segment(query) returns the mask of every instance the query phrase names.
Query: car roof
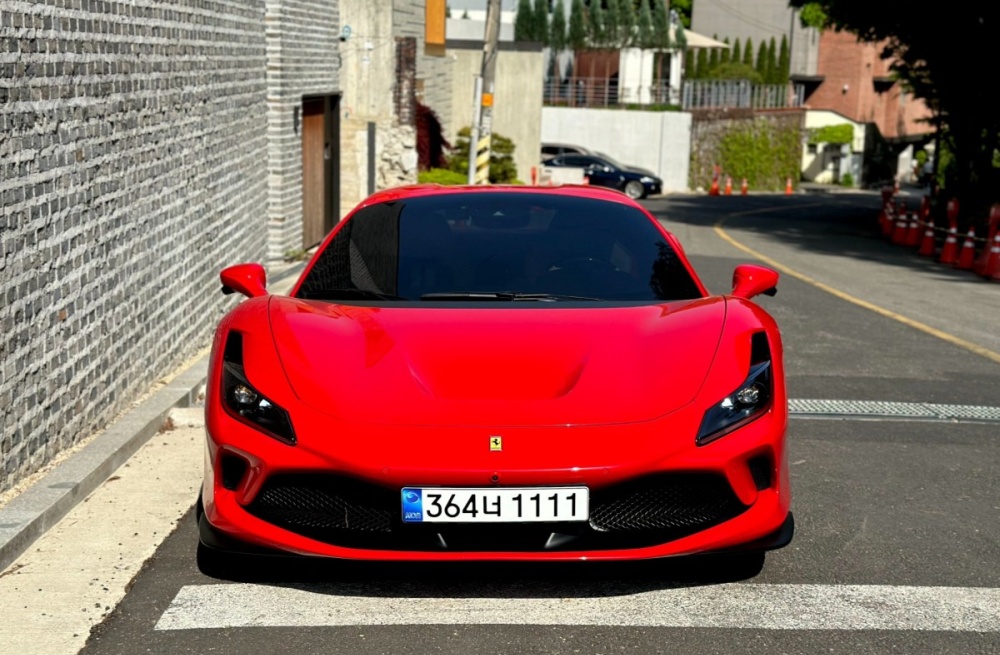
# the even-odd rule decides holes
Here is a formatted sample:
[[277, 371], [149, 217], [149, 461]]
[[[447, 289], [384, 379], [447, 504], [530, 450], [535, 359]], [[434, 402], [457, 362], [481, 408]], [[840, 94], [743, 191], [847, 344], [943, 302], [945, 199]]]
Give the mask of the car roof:
[[460, 185], [418, 184], [391, 188], [376, 193], [364, 200], [359, 207], [374, 204], [432, 195], [470, 193], [531, 193], [543, 195], [563, 195], [604, 200], [642, 207], [617, 190], [592, 185], [570, 184], [551, 186], [509, 185]]

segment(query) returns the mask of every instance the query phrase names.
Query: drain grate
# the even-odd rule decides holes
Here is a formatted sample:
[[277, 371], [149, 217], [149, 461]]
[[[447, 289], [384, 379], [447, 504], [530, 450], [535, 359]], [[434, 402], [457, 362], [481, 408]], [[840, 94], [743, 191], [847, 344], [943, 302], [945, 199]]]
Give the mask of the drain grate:
[[953, 421], [1000, 421], [1000, 407], [883, 401], [800, 399], [789, 399], [789, 413], [793, 416], [896, 418]]

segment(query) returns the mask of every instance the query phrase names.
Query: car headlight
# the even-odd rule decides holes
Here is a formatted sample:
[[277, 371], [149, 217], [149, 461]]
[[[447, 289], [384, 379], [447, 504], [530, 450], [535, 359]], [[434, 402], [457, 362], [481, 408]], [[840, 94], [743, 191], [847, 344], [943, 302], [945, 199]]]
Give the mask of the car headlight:
[[655, 183], [656, 179], [652, 177], [648, 176], [644, 176], [640, 178], [640, 182], [644, 183], [645, 184]]
[[222, 402], [232, 415], [243, 422], [268, 435], [291, 446], [297, 442], [289, 415], [285, 410], [269, 399], [250, 384], [244, 371], [243, 358], [242, 334], [234, 331], [228, 334], [223, 360], [222, 389]]
[[698, 446], [704, 445], [717, 439], [762, 415], [770, 405], [772, 394], [772, 378], [771, 361], [767, 360], [751, 366], [749, 374], [744, 382], [735, 390], [705, 412], [696, 440]]

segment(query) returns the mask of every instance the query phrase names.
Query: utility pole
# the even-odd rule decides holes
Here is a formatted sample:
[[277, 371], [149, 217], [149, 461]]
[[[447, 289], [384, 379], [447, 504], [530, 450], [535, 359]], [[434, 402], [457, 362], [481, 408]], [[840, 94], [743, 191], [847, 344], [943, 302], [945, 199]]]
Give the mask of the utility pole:
[[493, 106], [496, 62], [497, 57], [500, 26], [501, 0], [488, 0], [481, 76], [476, 81], [476, 94], [470, 139], [469, 174], [469, 184], [488, 184], [490, 163]]

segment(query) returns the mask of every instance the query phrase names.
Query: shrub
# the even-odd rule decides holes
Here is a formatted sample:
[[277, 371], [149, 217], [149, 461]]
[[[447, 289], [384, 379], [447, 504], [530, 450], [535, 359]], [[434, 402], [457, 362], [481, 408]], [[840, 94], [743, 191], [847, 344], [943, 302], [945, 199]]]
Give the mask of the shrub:
[[[510, 139], [495, 132], [492, 134], [491, 147], [489, 182], [495, 184], [515, 183], [517, 179], [517, 172], [513, 157], [515, 146]], [[471, 132], [471, 127], [464, 127], [459, 131], [457, 141], [448, 160], [448, 168], [456, 173], [467, 174], [469, 162], [469, 144]]]
[[467, 175], [456, 172], [448, 169], [439, 168], [435, 168], [427, 171], [420, 171], [418, 174], [418, 182], [422, 184], [461, 185], [467, 183]]
[[850, 172], [846, 172], [840, 179], [840, 185], [846, 187], [854, 187], [854, 180], [853, 176]]

